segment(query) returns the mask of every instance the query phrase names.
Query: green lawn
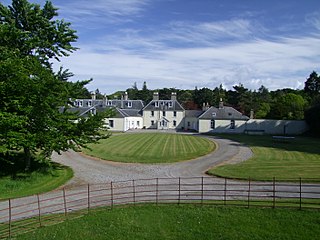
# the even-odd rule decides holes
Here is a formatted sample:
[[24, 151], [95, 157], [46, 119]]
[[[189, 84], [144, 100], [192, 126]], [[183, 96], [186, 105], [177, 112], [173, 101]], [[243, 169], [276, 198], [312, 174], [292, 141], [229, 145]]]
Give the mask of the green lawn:
[[320, 216], [320, 211], [305, 211], [281, 209], [242, 208], [232, 207], [199, 206], [187, 205], [180, 206], [174, 205], [159, 206], [149, 205], [142, 205], [144, 206], [114, 208], [113, 210], [105, 209], [98, 211], [91, 212], [83, 217], [66, 221], [60, 224], [41, 228], [33, 232], [18, 236], [17, 239], [48, 239], [59, 239], [80, 240], [93, 239], [97, 240], [102, 239], [130, 240], [157, 239], [172, 239], [181, 240], [208, 239], [212, 240], [219, 239], [235, 239], [239, 240], [256, 239], [288, 239], [292, 240], [297, 239], [318, 239], [320, 234], [319, 222]]
[[209, 174], [230, 178], [245, 179], [250, 178], [254, 180], [270, 180], [274, 177], [279, 180], [290, 179], [299, 179], [300, 177], [304, 179], [311, 178], [316, 178], [320, 179], [320, 140], [315, 138], [297, 137], [292, 141], [286, 143], [273, 141], [271, 136], [259, 136], [237, 135], [223, 135], [222, 137], [234, 140], [248, 145], [252, 150], [254, 154], [253, 158], [238, 164], [222, 165], [208, 171]]
[[190, 135], [157, 133], [141, 133], [139, 134], [123, 134], [112, 136], [107, 139], [101, 140], [99, 144], [89, 145], [92, 150], [84, 149], [84, 153], [103, 159], [122, 162], [141, 163], [167, 163], [181, 161], [195, 158], [209, 153], [215, 149], [215, 144], [211, 141], [207, 139]]
[[50, 191], [62, 185], [72, 178], [74, 172], [68, 167], [58, 165], [54, 165], [50, 171], [34, 171], [30, 173], [18, 173], [14, 179], [10, 176], [4, 176], [0, 177], [0, 199], [14, 198], [26, 196]]

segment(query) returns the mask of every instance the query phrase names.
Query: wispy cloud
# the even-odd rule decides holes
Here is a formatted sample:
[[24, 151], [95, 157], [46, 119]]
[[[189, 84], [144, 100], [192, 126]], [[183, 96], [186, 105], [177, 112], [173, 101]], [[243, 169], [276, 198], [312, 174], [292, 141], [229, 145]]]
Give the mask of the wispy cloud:
[[68, 1], [63, 3], [63, 5], [57, 6], [61, 8], [61, 14], [68, 20], [82, 27], [91, 28], [97, 28], [101, 27], [105, 24], [123, 23], [124, 22], [131, 21], [132, 17], [137, 17], [142, 12], [148, 4], [150, 0], [98, 0], [92, 1], [80, 0], [75, 1]]
[[[247, 87], [253, 89], [258, 89], [262, 84], [271, 89], [286, 87], [296, 88], [302, 87], [306, 76], [313, 70], [317, 70], [317, 59], [320, 59], [320, 53], [314, 51], [320, 44], [320, 37], [315, 37], [289, 38], [280, 38], [276, 41], [270, 41], [261, 39], [212, 47], [174, 48], [165, 47], [142, 53], [123, 49], [106, 53], [100, 53], [86, 45], [83, 49], [73, 56], [68, 63], [78, 76], [87, 78], [93, 76], [95, 80], [91, 87], [94, 88], [98, 87], [110, 92], [116, 89], [124, 89], [131, 86], [134, 81], [141, 83], [146, 80], [151, 88], [164, 87], [190, 88], [199, 87], [215, 87], [221, 84], [232, 90], [232, 86], [241, 82]], [[138, 38], [132, 42], [142, 40]], [[104, 48], [108, 48], [108, 44], [105, 44]]]

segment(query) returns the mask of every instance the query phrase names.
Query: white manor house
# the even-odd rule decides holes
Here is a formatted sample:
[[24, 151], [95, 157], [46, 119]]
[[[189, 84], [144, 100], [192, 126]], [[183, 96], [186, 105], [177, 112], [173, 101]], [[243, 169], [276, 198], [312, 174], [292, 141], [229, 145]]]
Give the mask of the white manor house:
[[206, 105], [203, 106], [202, 110], [185, 110], [177, 100], [176, 93], [171, 93], [171, 99], [164, 100], [160, 100], [158, 92], [153, 92], [153, 99], [145, 105], [142, 100], [132, 100], [128, 99], [128, 94], [125, 92], [120, 99], [108, 99], [105, 97], [102, 99], [97, 99], [94, 93], [91, 99], [75, 99], [74, 106], [70, 110], [79, 112], [79, 116], [84, 117], [91, 114], [111, 108], [115, 110], [115, 116], [104, 120], [110, 131], [127, 131], [131, 129], [151, 129], [166, 130], [195, 131], [201, 133], [213, 132], [220, 133], [242, 133], [261, 134], [265, 133], [272, 134], [282, 134], [284, 130], [288, 134], [296, 134], [306, 131], [306, 123], [299, 121], [267, 120], [249, 118], [232, 107], [224, 106], [222, 100], [220, 100], [219, 106], [215, 107]]

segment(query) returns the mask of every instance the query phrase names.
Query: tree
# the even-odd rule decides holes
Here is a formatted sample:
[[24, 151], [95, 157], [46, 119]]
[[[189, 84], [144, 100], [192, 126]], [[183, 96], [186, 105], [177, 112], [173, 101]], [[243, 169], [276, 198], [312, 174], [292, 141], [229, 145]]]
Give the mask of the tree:
[[76, 150], [80, 147], [86, 147], [86, 143], [95, 142], [108, 136], [103, 134], [99, 131], [103, 126], [102, 118], [109, 116], [109, 112], [90, 116], [86, 118], [79, 119], [76, 113], [68, 112], [69, 98], [73, 90], [82, 88], [88, 81], [73, 83], [66, 81], [71, 74], [61, 69], [58, 73], [54, 73], [51, 66], [50, 60], [66, 56], [75, 50], [70, 44], [77, 39], [75, 31], [69, 28], [70, 24], [57, 20], [52, 19], [58, 15], [57, 11], [50, 2], [46, 2], [43, 8], [36, 4], [31, 4], [25, 0], [12, 0], [12, 6], [4, 7], [0, 2], [0, 97], [1, 101], [0, 108], [0, 157], [4, 157], [15, 151], [20, 151], [24, 152], [26, 163], [26, 169], [30, 168], [31, 155], [36, 155], [38, 161], [48, 161], [53, 151], [65, 151], [71, 148]]
[[308, 109], [305, 113], [305, 119], [310, 128], [310, 132], [315, 135], [320, 136], [320, 104], [318, 104]]
[[272, 111], [270, 111], [271, 117], [277, 119], [289, 119], [300, 120], [304, 118], [304, 111], [306, 106], [306, 102], [303, 98], [302, 96], [292, 93], [288, 93], [286, 94], [282, 94], [275, 98], [273, 102], [271, 107]]
[[313, 71], [308, 78], [305, 83], [304, 91], [307, 96], [308, 99], [311, 104], [312, 105], [316, 105], [320, 103], [320, 75], [319, 75], [314, 71]]

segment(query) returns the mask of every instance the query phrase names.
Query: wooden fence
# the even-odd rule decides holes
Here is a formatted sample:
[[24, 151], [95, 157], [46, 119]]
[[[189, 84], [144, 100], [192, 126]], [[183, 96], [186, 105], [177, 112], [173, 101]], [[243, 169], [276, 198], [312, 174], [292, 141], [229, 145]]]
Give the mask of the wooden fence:
[[85, 185], [72, 188], [67, 188], [43, 194], [39, 194], [27, 197], [14, 199], [8, 199], [0, 202], [0, 239], [11, 237], [24, 232], [31, 231], [39, 227], [52, 224], [87, 213], [92, 209], [96, 209], [100, 207], [107, 207], [112, 208], [116, 206], [127, 204], [139, 204], [143, 203], [162, 204], [168, 203], [175, 204], [191, 203], [197, 204], [232, 205], [250, 207], [268, 207], [272, 208], [283, 207], [302, 209], [309, 208], [316, 209], [320, 209], [320, 179], [296, 180], [281, 181], [259, 182], [249, 180], [245, 181], [239, 181], [208, 177], [194, 177], [192, 178], [161, 178], [111, 182], [103, 184]]

